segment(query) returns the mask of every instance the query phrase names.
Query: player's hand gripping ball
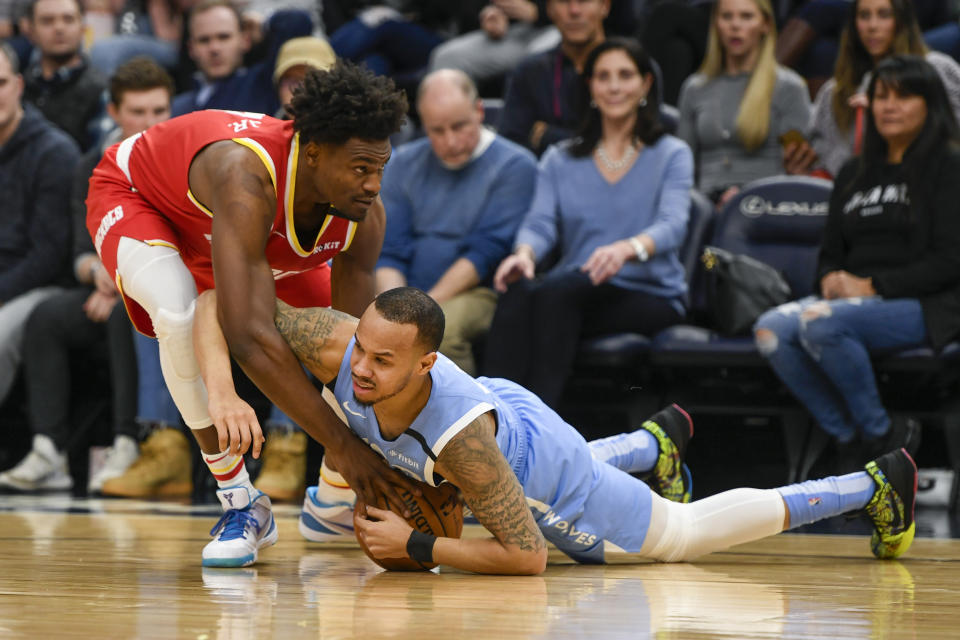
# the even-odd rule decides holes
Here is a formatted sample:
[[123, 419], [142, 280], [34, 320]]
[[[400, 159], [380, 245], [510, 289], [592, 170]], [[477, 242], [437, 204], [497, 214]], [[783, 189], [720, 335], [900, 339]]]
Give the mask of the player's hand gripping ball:
[[[463, 526], [463, 505], [457, 488], [445, 482], [438, 487], [433, 487], [425, 483], [418, 483], [423, 495], [417, 497], [402, 489], [400, 494], [411, 515], [407, 520], [408, 524], [416, 530], [439, 537], [460, 537]], [[401, 571], [416, 571], [429, 570], [438, 565], [434, 563], [421, 563], [408, 557], [396, 558], [375, 558], [358, 535], [357, 539], [364, 552], [378, 565], [388, 570]], [[364, 511], [363, 503], [358, 500], [354, 509], [354, 516], [359, 518]]]

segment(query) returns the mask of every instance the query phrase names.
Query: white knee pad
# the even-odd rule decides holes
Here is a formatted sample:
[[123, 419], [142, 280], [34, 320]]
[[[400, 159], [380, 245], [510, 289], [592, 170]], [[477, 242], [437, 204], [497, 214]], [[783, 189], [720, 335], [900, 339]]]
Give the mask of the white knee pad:
[[650, 528], [641, 552], [644, 556], [665, 562], [689, 561], [708, 553], [782, 532], [785, 508], [782, 498], [776, 490], [736, 489], [688, 504], [674, 503], [653, 494]]
[[200, 368], [195, 356], [193, 342], [193, 324], [196, 305], [196, 301], [192, 301], [185, 312], [176, 312], [161, 308], [156, 311], [153, 318], [154, 328], [160, 344], [161, 353], [165, 353], [169, 357], [173, 372], [180, 381], [191, 381], [197, 379], [200, 375]]
[[193, 429], [203, 429], [212, 424], [207, 407], [207, 393], [200, 375], [200, 370], [193, 347], [193, 322], [196, 302], [192, 301], [185, 312], [175, 312], [160, 308], [151, 316], [159, 343], [160, 362], [166, 384], [187, 426]]

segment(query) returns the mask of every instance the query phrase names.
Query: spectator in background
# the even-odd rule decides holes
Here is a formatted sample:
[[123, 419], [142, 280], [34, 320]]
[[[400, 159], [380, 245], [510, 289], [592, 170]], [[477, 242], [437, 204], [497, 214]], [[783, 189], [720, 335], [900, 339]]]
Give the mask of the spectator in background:
[[257, 15], [261, 17], [257, 20], [262, 23], [267, 22], [274, 12], [289, 9], [298, 10], [308, 14], [314, 29], [312, 35], [319, 38], [325, 37], [323, 14], [324, 6], [330, 0], [247, 0], [245, 13], [249, 15]]
[[115, 13], [111, 16], [114, 23], [113, 35], [95, 41], [90, 49], [90, 58], [92, 65], [109, 77], [122, 64], [134, 57], [144, 55], [150, 57], [165, 68], [172, 69], [177, 65], [180, 43], [183, 33], [183, 15], [181, 6], [190, 0], [111, 0]]
[[664, 84], [662, 95], [663, 101], [673, 105], [677, 104], [682, 84], [700, 65], [705, 56], [711, 21], [711, 9], [714, 4], [713, 0], [663, 0], [652, 5], [643, 30], [642, 40], [649, 53], [661, 66]]
[[272, 114], [280, 107], [272, 80], [277, 55], [281, 46], [291, 38], [311, 35], [312, 27], [308, 14], [298, 11], [281, 11], [274, 14], [267, 24], [269, 51], [266, 59], [250, 67], [242, 67], [244, 53], [250, 48], [250, 35], [243, 30], [243, 16], [235, 4], [229, 0], [200, 0], [190, 11], [188, 21], [189, 36], [188, 45], [190, 56], [200, 69], [195, 76], [195, 89], [176, 95], [173, 104], [173, 117], [201, 109], [230, 109]]
[[433, 52], [430, 65], [432, 69], [450, 68], [462, 70], [478, 82], [483, 82], [510, 72], [525, 57], [555, 46], [557, 35], [546, 14], [544, 1], [518, 0], [491, 0], [479, 13], [480, 28], [453, 38], [437, 47]]
[[389, 76], [416, 75], [427, 66], [432, 50], [455, 32], [459, 32], [465, 19], [471, 26], [476, 24], [475, 14], [480, 0], [468, 0], [465, 8], [458, 3], [429, 0], [406, 0], [401, 2], [383, 3], [361, 9], [348, 21], [330, 35], [330, 42], [338, 56], [365, 65], [376, 73]]
[[[812, 91], [816, 92], [831, 75], [838, 52], [838, 39], [843, 29], [852, 0], [805, 0], [784, 24], [778, 42], [776, 56], [781, 63], [795, 68], [808, 78]], [[960, 26], [957, 22], [960, 5], [954, 0], [912, 0], [918, 24], [923, 33], [924, 41], [931, 48], [960, 60]]]
[[857, 0], [851, 2], [847, 21], [842, 34], [833, 78], [822, 87], [814, 102], [810, 128], [811, 134], [810, 144], [803, 143], [785, 151], [784, 163], [789, 173], [805, 173], [818, 161], [830, 175], [836, 175], [849, 158], [859, 152], [864, 132], [866, 98], [864, 92], [875, 66], [889, 56], [899, 54], [923, 55], [934, 66], [943, 81], [954, 115], [960, 115], [960, 65], [950, 57], [938, 52], [928, 50], [923, 41], [911, 0]]
[[22, 344], [26, 321], [36, 305], [59, 291], [70, 279], [70, 225], [69, 213], [71, 176], [80, 158], [76, 143], [67, 135], [49, 123], [34, 106], [20, 102], [25, 88], [23, 78], [16, 71], [19, 63], [13, 50], [6, 43], [0, 43], [0, 192], [3, 196], [3, 205], [0, 209], [0, 401], [6, 397], [12, 386], [22, 358]]
[[[510, 378], [538, 394], [548, 404], [556, 408], [581, 338], [630, 330], [649, 336], [684, 319], [686, 282], [678, 251], [686, 234], [693, 174], [693, 158], [685, 142], [664, 133], [659, 117], [656, 83], [650, 58], [634, 40], [613, 38], [595, 47], [584, 62], [584, 97], [592, 105], [575, 139], [549, 149], [541, 161], [534, 201], [516, 237], [514, 252], [498, 266], [493, 284], [504, 293], [499, 302], [486, 344], [485, 375]], [[540, 278], [534, 279], [535, 266], [555, 247], [559, 249], [559, 262]]]
[[384, 243], [376, 273], [378, 292], [407, 285], [423, 289], [441, 305], [447, 321], [440, 351], [471, 375], [477, 374], [471, 343], [488, 331], [496, 304], [496, 294], [491, 288], [494, 269], [509, 254], [514, 235], [531, 201], [536, 181], [536, 160], [529, 151], [483, 127], [483, 107], [471, 78], [459, 70], [439, 70], [428, 75], [419, 86], [417, 107], [427, 138], [411, 142], [396, 149], [385, 171], [381, 194], [388, 216]]
[[86, 228], [86, 200], [88, 180], [106, 147], [168, 118], [173, 90], [172, 80], [162, 68], [148, 58], [136, 58], [119, 68], [110, 81], [109, 116], [120, 126], [104, 142], [84, 155], [74, 175], [71, 204], [74, 227], [74, 276], [80, 285], [56, 294], [38, 305], [30, 317], [26, 331], [24, 349], [24, 369], [31, 427], [34, 434], [34, 446], [25, 458], [14, 468], [0, 475], [0, 486], [23, 491], [71, 488], [72, 480], [67, 469], [67, 446], [70, 439], [71, 355], [75, 349], [88, 353], [106, 351], [110, 368], [109, 382], [115, 440], [103, 467], [89, 478], [88, 492], [98, 493], [106, 481], [122, 474], [138, 457], [136, 413], [137, 369], [132, 337], [132, 328], [114, 283], [103, 268]]
[[22, 73], [25, 69], [33, 47], [25, 33], [27, 29], [26, 15], [32, 0], [0, 0], [0, 40], [5, 40], [17, 54], [20, 61], [21, 67], [17, 71]]
[[39, 59], [28, 67], [24, 75], [25, 81], [24, 99], [37, 107], [46, 118], [69, 134], [84, 150], [96, 143], [91, 131], [103, 110], [103, 92], [106, 87], [106, 78], [91, 65], [82, 51], [83, 33], [83, 8], [80, 0], [34, 0], [28, 13], [29, 37], [40, 53]]
[[312, 69], [326, 70], [333, 66], [336, 60], [336, 55], [330, 45], [324, 40], [312, 36], [291, 39], [282, 46], [278, 54], [273, 76], [273, 80], [275, 85], [280, 106], [275, 116], [282, 119], [287, 119], [291, 117], [287, 109], [292, 98], [294, 89], [302, 84], [306, 73]]
[[[447, 41], [434, 50], [431, 60], [431, 69], [453, 68], [465, 71], [482, 87], [497, 88], [490, 83], [500, 80], [517, 66], [525, 57], [554, 49], [562, 38], [547, 13], [547, 0], [489, 0], [479, 13], [480, 29], [470, 31]], [[609, 13], [604, 21], [604, 33], [629, 36], [635, 32], [637, 23], [634, 8], [634, 0], [611, 0]]]
[[720, 205], [738, 192], [741, 185], [756, 179], [783, 173], [783, 159], [779, 137], [790, 131], [804, 132], [810, 117], [810, 102], [803, 79], [793, 71], [777, 65], [774, 55], [776, 28], [770, 0], [719, 0], [712, 16], [706, 58], [699, 72], [686, 80], [680, 95], [680, 118], [677, 135], [690, 145], [696, 161], [698, 189]]
[[508, 80], [503, 111], [498, 131], [508, 138], [529, 148], [539, 155], [550, 145], [572, 136], [575, 128], [581, 119], [583, 105], [577, 103], [581, 83], [580, 76], [589, 53], [605, 38], [603, 21], [610, 9], [610, 0], [547, 0], [546, 7], [547, 14], [561, 34], [561, 43], [558, 48], [526, 59], [517, 67]]
[[760, 316], [754, 327], [757, 347], [780, 378], [839, 446], [842, 473], [864, 463], [873, 453], [903, 446], [915, 451], [919, 432], [912, 420], [892, 419], [880, 401], [869, 354], [926, 345], [939, 349], [960, 334], [960, 183], [960, 131], [936, 68], [918, 56], [897, 56], [879, 62], [866, 92], [869, 97], [863, 154], [846, 162], [835, 179], [817, 270], [821, 295], [785, 304]]

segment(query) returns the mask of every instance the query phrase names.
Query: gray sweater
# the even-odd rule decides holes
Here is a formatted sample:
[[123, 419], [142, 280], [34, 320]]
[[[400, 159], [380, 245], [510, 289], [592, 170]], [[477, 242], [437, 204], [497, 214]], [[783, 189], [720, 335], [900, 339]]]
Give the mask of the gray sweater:
[[[818, 155], [820, 164], [835, 177], [843, 165], [853, 154], [854, 136], [854, 126], [848, 132], [841, 132], [833, 115], [832, 98], [837, 84], [832, 77], [821, 89], [815, 99], [809, 128], [811, 145]], [[954, 113], [960, 120], [960, 65], [949, 56], [932, 50], [925, 58], [937, 71], [943, 82]]]
[[761, 178], [783, 173], [781, 147], [777, 137], [790, 130], [805, 131], [810, 117], [810, 102], [805, 82], [796, 72], [778, 66], [776, 82], [772, 98], [769, 134], [764, 144], [754, 151], [748, 151], [739, 140], [735, 125], [740, 103], [750, 78], [749, 74], [721, 75], [710, 79], [699, 73], [690, 76], [683, 84], [679, 99], [680, 118], [677, 135], [689, 144], [695, 155], [697, 172], [697, 189], [706, 194], [734, 185], [740, 185]]

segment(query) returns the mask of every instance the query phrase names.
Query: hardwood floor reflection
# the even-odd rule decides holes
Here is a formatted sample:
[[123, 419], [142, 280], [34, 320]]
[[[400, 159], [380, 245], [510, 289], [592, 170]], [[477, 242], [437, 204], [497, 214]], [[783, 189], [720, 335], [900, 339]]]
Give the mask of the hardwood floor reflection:
[[917, 539], [908, 559], [881, 563], [870, 558], [866, 537], [786, 534], [709, 556], [694, 564], [576, 566], [555, 551], [544, 576], [521, 578], [476, 576], [446, 571], [436, 574], [395, 574], [380, 572], [352, 542], [325, 546], [305, 542], [297, 532], [295, 510], [284, 511], [279, 518], [281, 542], [263, 552], [256, 567], [237, 570], [200, 570], [200, 552], [215, 518], [139, 511], [123, 505], [118, 512], [0, 511], [0, 637], [61, 638], [190, 638], [200, 640], [243, 640], [257, 638], [358, 638], [479, 639], [620, 637], [627, 638], [954, 638], [960, 625], [960, 541]]

